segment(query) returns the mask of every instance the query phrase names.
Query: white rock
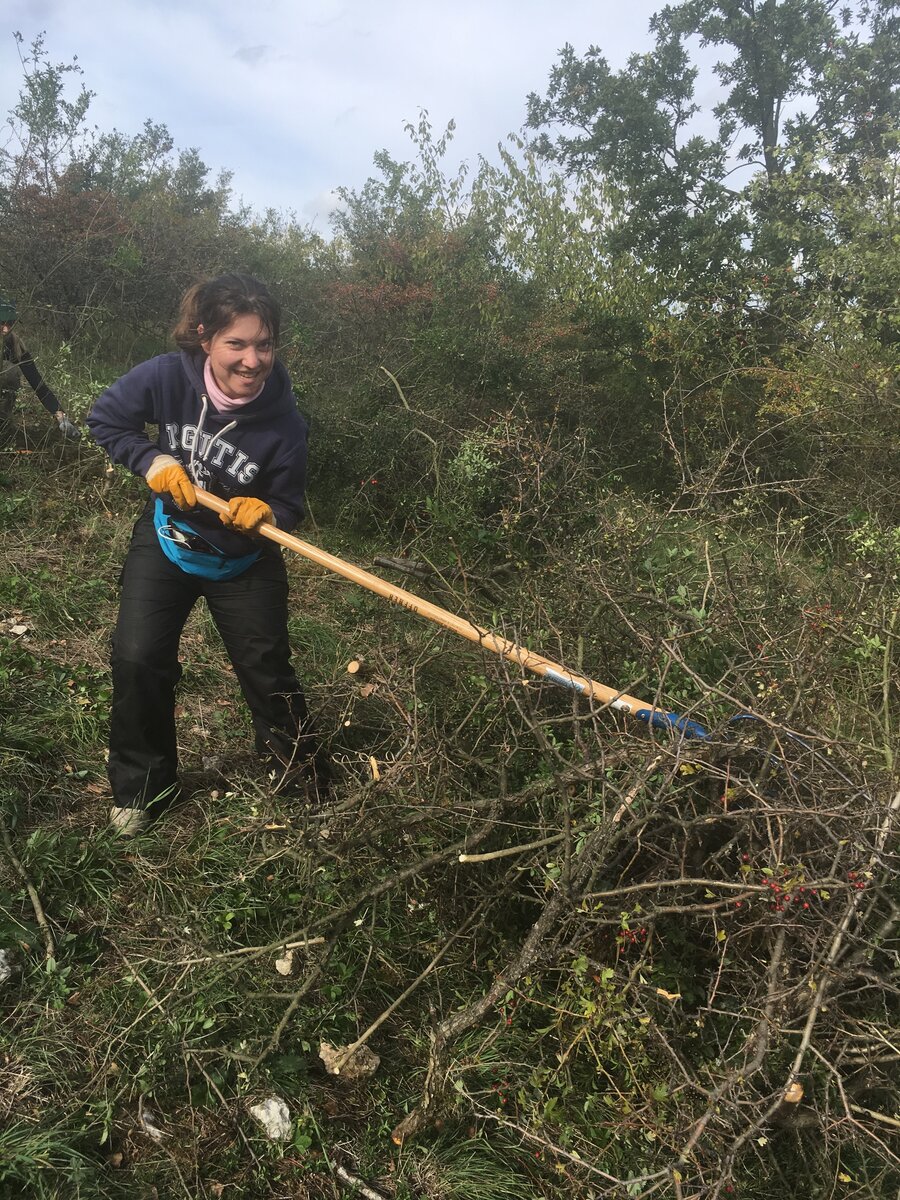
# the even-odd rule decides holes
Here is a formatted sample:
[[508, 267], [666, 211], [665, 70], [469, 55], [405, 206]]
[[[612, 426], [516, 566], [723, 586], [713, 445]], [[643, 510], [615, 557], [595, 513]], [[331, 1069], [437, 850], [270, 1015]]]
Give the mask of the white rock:
[[285, 1102], [278, 1097], [272, 1096], [258, 1104], [250, 1107], [249, 1112], [263, 1127], [269, 1139], [283, 1141], [290, 1138], [292, 1126], [289, 1110]]
[[0, 985], [8, 981], [11, 977], [13, 973], [13, 966], [9, 951], [0, 948]]

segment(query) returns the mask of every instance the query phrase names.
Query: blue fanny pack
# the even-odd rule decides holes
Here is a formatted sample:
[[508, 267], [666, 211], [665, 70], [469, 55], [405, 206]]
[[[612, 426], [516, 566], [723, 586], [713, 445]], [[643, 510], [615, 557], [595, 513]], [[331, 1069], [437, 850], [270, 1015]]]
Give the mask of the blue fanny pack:
[[246, 570], [260, 557], [261, 551], [257, 550], [242, 556], [228, 556], [206, 541], [188, 525], [165, 513], [162, 500], [157, 497], [154, 507], [154, 524], [161, 548], [168, 559], [186, 573], [204, 578], [224, 580], [232, 579]]

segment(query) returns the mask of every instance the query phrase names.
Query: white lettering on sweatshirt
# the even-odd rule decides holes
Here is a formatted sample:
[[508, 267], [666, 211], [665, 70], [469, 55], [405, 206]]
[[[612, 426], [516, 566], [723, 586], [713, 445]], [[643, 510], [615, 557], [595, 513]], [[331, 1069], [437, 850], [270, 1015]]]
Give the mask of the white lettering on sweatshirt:
[[[226, 466], [226, 473], [242, 484], [250, 483], [260, 471], [260, 464], [249, 459], [248, 455], [226, 439], [217, 438], [202, 431], [199, 441], [199, 447], [195, 452], [196, 457], [205, 461], [212, 446], [213, 453], [209, 461], [212, 466], [220, 469], [231, 459], [230, 464]], [[196, 424], [186, 424], [179, 430], [177, 424], [167, 422], [166, 431], [170, 446], [173, 451], [181, 448], [189, 453], [196, 448], [198, 431]]]

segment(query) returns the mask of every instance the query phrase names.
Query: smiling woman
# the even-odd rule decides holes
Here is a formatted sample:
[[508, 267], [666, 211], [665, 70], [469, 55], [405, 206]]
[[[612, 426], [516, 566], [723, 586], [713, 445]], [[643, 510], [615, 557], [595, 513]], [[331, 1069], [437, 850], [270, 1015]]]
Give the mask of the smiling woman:
[[222, 395], [217, 406], [221, 409], [225, 400], [237, 401], [239, 406], [259, 394], [274, 365], [274, 345], [272, 334], [254, 314], [246, 314], [234, 319], [224, 331], [205, 337], [202, 325], [198, 328], [202, 347], [207, 355], [205, 371], [212, 377], [206, 379], [212, 391], [220, 390]]
[[[168, 806], [179, 793], [174, 691], [181, 673], [177, 654], [182, 630], [197, 599], [203, 595], [228, 653], [253, 718], [257, 750], [266, 761], [278, 789], [298, 783], [313, 798], [329, 772], [313, 732], [303, 692], [291, 665], [287, 626], [287, 581], [280, 550], [256, 535], [263, 521], [290, 530], [302, 516], [306, 466], [306, 423], [298, 411], [287, 373], [274, 355], [280, 328], [280, 308], [263, 283], [244, 275], [226, 275], [191, 288], [183, 299], [174, 337], [181, 350], [143, 363], [116, 382], [96, 401], [87, 423], [112, 459], [145, 478], [152, 494], [135, 530], [121, 578], [121, 602], [113, 646], [113, 696], [108, 770], [115, 800], [110, 819], [117, 832], [131, 835], [145, 828], [151, 812]], [[226, 501], [220, 517], [196, 508], [195, 484]], [[159, 427], [156, 442], [144, 432], [147, 424]]]

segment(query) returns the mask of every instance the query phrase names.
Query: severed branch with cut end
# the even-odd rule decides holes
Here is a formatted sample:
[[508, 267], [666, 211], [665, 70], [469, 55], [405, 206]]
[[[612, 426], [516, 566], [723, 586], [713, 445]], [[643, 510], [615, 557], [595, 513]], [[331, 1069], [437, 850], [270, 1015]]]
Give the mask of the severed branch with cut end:
[[[498, 974], [491, 986], [481, 997], [468, 1006], [443, 1018], [431, 1032], [429, 1057], [421, 1096], [417, 1105], [396, 1125], [391, 1135], [393, 1143], [400, 1145], [417, 1134], [429, 1122], [445, 1091], [451, 1045], [463, 1034], [477, 1025], [508, 991], [546, 955], [560, 935], [562, 924], [593, 874], [596, 862], [602, 860], [612, 841], [624, 835], [621, 824], [612, 823], [607, 827], [598, 828], [585, 839], [578, 857], [578, 867], [568, 874], [567, 886], [558, 888], [548, 899], [518, 950]], [[655, 759], [642, 772], [640, 778], [630, 791], [626, 801], [631, 805], [657, 763]], [[467, 853], [466, 860], [473, 861]]]
[[339, 1182], [348, 1189], [352, 1189], [366, 1200], [388, 1200], [383, 1193], [377, 1191], [359, 1177], [340, 1165], [335, 1165], [334, 1173]]
[[24, 867], [14, 850], [9, 829], [4, 818], [0, 814], [0, 833], [7, 856], [10, 862], [25, 888], [31, 902], [37, 924], [40, 928], [45, 948], [45, 957], [48, 962], [54, 961], [56, 957], [55, 941], [39, 896]]
[[446, 1081], [450, 1047], [457, 1038], [478, 1024], [507, 991], [529, 970], [546, 951], [548, 938], [571, 903], [562, 892], [555, 892], [545, 905], [517, 954], [497, 976], [488, 991], [472, 1004], [442, 1019], [432, 1031], [429, 1058], [421, 1099], [414, 1109], [399, 1122], [391, 1134], [393, 1143], [400, 1145], [418, 1133], [428, 1122], [443, 1093]]

